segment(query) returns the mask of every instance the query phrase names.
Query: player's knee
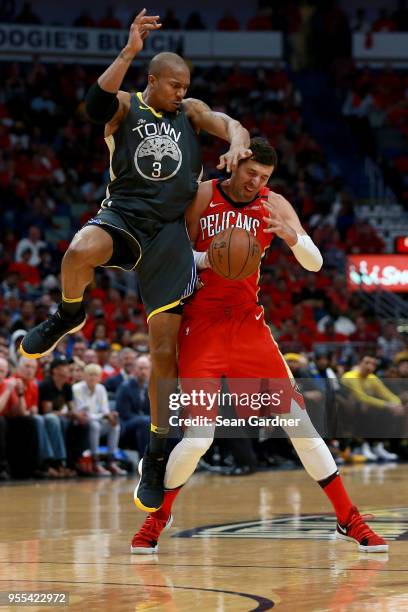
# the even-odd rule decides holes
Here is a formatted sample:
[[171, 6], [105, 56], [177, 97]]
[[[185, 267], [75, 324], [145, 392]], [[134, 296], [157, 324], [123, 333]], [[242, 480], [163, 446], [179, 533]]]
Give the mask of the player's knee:
[[68, 265], [76, 268], [77, 269], [83, 267], [96, 267], [107, 262], [111, 255], [111, 249], [108, 244], [96, 241], [87, 235], [78, 234], [71, 243], [63, 259], [63, 265]]
[[156, 367], [160, 367], [173, 366], [176, 362], [176, 347], [174, 343], [171, 339], [163, 338], [162, 340], [151, 346], [151, 358], [153, 363]]
[[90, 252], [89, 247], [86, 242], [80, 239], [72, 242], [64, 256], [63, 261], [63, 266], [65, 265], [75, 268], [83, 267], [89, 265], [89, 259], [91, 256]]

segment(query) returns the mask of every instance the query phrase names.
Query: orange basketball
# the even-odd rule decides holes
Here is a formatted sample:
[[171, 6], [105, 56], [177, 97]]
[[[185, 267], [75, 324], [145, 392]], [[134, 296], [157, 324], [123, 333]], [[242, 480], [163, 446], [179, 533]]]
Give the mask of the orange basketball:
[[231, 280], [241, 280], [253, 274], [258, 269], [261, 259], [261, 248], [259, 243], [254, 236], [246, 230], [236, 227], [230, 227], [215, 236], [210, 245], [208, 252], [209, 261], [212, 268], [216, 273], [225, 278]]

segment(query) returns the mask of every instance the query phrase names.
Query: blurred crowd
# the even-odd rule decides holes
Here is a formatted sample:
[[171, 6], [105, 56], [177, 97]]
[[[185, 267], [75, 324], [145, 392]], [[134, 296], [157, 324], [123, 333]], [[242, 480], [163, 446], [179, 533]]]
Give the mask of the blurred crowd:
[[[59, 344], [54, 354], [33, 361], [18, 355], [17, 348], [25, 332], [18, 329], [12, 336], [13, 345], [9, 346], [6, 337], [0, 337], [0, 480], [6, 481], [12, 478], [69, 478], [80, 475], [100, 477], [123, 476], [134, 469], [137, 457], [142, 456], [147, 443], [150, 427], [148, 388], [151, 368], [147, 336], [140, 334], [131, 347], [122, 347], [100, 339], [90, 345], [82, 331]], [[389, 362], [364, 352], [354, 365], [346, 365], [337, 358], [335, 352], [323, 346], [311, 352], [288, 352], [284, 356], [304, 396], [307, 408], [317, 430], [327, 441], [337, 463], [395, 462], [408, 459], [408, 348], [399, 345], [397, 339], [381, 337], [381, 344], [392, 358]], [[217, 431], [215, 443], [202, 460], [200, 469], [230, 475], [242, 475], [264, 468], [297, 466], [299, 462], [293, 448], [280, 428], [244, 427], [234, 433], [221, 427]], [[182, 433], [174, 431], [170, 443], [174, 444]], [[224, 406], [219, 406], [219, 413], [224, 414]]]
[[408, 129], [408, 78], [406, 74], [396, 72], [390, 64], [386, 64], [382, 69], [374, 70], [367, 66], [359, 69], [351, 65], [344, 66], [339, 71], [337, 77], [337, 91], [342, 104], [341, 111], [350, 124], [356, 136], [361, 152], [374, 158], [381, 168], [387, 184], [391, 187], [400, 202], [406, 204], [408, 200], [408, 156], [407, 151]]
[[[381, 32], [408, 31], [408, 13], [405, 0], [398, 0], [390, 5], [379, 8], [377, 14], [362, 7], [356, 9], [355, 15], [347, 15], [337, 0], [306, 0], [300, 3], [293, 0], [260, 0], [250, 19], [246, 21], [238, 7], [231, 9], [220, 8], [219, 18], [216, 24], [207, 23], [205, 13], [195, 10], [185, 17], [180, 10], [170, 8], [160, 11], [163, 27], [168, 30], [206, 30], [215, 25], [216, 29], [226, 31], [236, 31], [242, 29], [263, 31], [274, 30], [289, 34], [300, 31], [311, 20], [315, 22], [314, 26], [315, 30], [322, 26], [322, 30], [326, 29], [327, 35], [333, 34], [337, 35], [342, 32]], [[98, 18], [92, 10], [86, 7], [79, 15], [72, 18], [71, 25], [75, 27], [122, 28], [127, 27], [134, 15], [129, 15], [128, 22], [118, 17], [113, 6], [108, 6], [104, 14]], [[19, 10], [14, 0], [8, 0], [0, 7], [2, 20], [13, 19], [15, 23], [39, 25], [48, 21], [35, 12], [31, 2], [24, 2]]]

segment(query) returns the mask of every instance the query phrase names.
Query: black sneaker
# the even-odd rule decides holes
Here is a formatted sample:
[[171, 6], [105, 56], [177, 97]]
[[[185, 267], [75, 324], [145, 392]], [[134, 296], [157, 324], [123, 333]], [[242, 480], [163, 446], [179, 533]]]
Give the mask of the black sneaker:
[[29, 358], [39, 358], [52, 352], [60, 341], [68, 334], [77, 332], [85, 325], [86, 319], [85, 311], [83, 308], [72, 318], [68, 317], [62, 312], [61, 304], [55, 314], [51, 315], [48, 319], [29, 331], [23, 339], [20, 348], [21, 354]]
[[164, 457], [157, 457], [150, 455], [145, 455], [139, 464], [140, 480], [134, 492], [134, 502], [138, 508], [146, 512], [154, 512], [160, 509], [164, 498], [164, 479], [166, 464]]

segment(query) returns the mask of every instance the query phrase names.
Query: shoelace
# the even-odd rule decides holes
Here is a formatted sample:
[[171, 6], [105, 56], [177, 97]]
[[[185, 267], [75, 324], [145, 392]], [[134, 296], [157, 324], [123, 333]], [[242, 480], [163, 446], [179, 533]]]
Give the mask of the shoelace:
[[149, 514], [142, 526], [137, 535], [137, 539], [142, 538], [150, 543], [152, 539], [157, 542], [158, 539], [167, 522], [168, 518], [166, 519], [157, 519], [153, 517]]
[[48, 320], [44, 322], [44, 325], [42, 329], [44, 335], [50, 333], [52, 333], [54, 328], [60, 321], [61, 323], [61, 318], [58, 312], [50, 316]]
[[349, 521], [347, 525], [348, 530], [353, 530], [353, 537], [360, 541], [371, 536], [376, 535], [373, 531], [365, 522], [367, 520], [373, 520], [375, 517], [371, 514], [365, 514], [361, 515], [360, 513], [356, 512]]

